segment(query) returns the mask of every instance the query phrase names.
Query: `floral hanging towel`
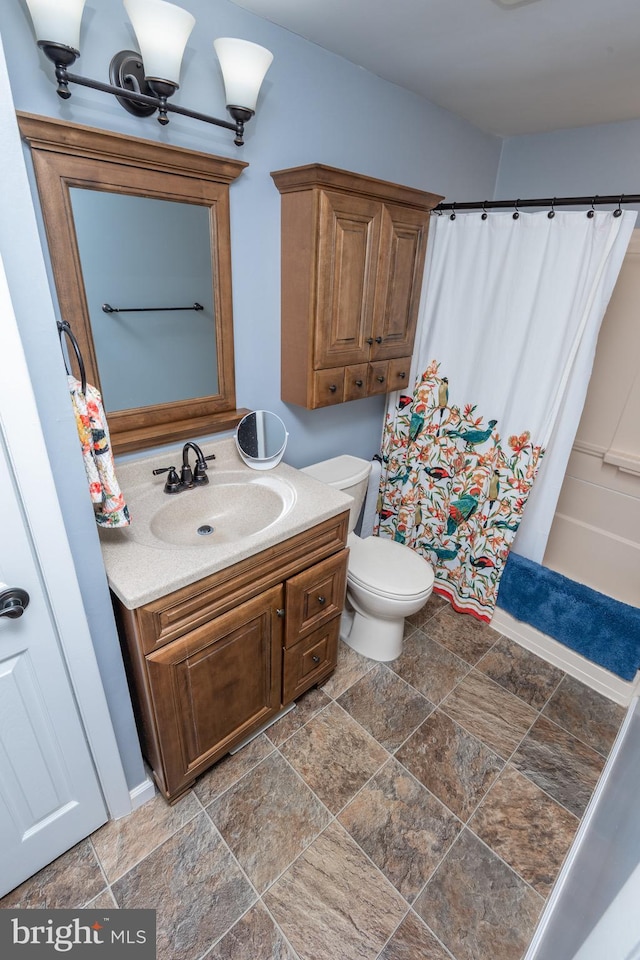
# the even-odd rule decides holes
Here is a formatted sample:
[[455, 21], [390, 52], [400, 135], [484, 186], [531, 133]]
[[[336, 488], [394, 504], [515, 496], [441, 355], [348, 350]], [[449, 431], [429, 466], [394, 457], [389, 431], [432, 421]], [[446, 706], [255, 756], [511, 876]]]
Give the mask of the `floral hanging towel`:
[[532, 443], [528, 429], [502, 440], [497, 419], [484, 417], [474, 404], [458, 405], [450, 396], [452, 389], [448, 377], [440, 374], [440, 363], [433, 361], [424, 373], [412, 396], [400, 396], [395, 411], [387, 413], [383, 442], [383, 470], [377, 532], [416, 549], [432, 563], [436, 576], [434, 591], [447, 598], [458, 612], [469, 612], [488, 623], [493, 612], [500, 576], [544, 452], [540, 445]]
[[90, 494], [94, 507], [96, 521], [100, 526], [116, 527], [127, 526], [131, 523], [129, 512], [116, 478], [107, 422], [100, 393], [96, 388], [88, 383], [83, 394], [81, 382], [69, 375], [68, 383], [88, 481]]

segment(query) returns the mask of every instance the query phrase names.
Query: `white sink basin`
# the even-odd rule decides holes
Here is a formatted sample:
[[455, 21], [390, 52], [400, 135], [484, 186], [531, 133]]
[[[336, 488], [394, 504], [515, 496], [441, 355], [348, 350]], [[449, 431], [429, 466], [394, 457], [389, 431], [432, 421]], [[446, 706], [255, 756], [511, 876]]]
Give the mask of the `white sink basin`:
[[159, 504], [149, 515], [148, 523], [131, 525], [131, 536], [142, 543], [158, 547], [191, 547], [204, 549], [239, 541], [263, 531], [282, 518], [290, 511], [296, 500], [295, 488], [281, 477], [258, 475], [247, 477], [246, 471], [225, 471], [214, 474], [212, 470], [209, 484], [168, 495], [155, 488], [152, 495]]

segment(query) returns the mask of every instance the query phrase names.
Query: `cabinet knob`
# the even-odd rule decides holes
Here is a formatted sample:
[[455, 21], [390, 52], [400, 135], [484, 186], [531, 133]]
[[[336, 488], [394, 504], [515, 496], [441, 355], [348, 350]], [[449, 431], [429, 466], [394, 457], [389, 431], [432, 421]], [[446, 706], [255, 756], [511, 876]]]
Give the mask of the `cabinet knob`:
[[359, 379], [355, 381], [355, 385], [358, 387], [362, 387], [363, 385], [363, 381], [360, 379]]
[[376, 379], [377, 379], [378, 382], [383, 383], [385, 379], [384, 376], [380, 375], [378, 375]]
[[375, 342], [378, 344], [381, 344], [383, 339], [381, 336], [379, 336], [375, 338]]
[[276, 611], [277, 616], [280, 618], [284, 618], [285, 616], [285, 609], [283, 608], [278, 608]]
[[312, 660], [314, 663], [318, 663], [320, 662], [320, 658], [319, 656], [314, 654], [313, 656], [312, 654]]
[[326, 599], [324, 596], [320, 595], [317, 598], [318, 602], [322, 605], [325, 604], [326, 600]]
[[405, 379], [406, 377], [406, 372], [403, 371], [398, 374], [398, 375], [400, 379]]
[[337, 390], [337, 386], [334, 384], [333, 384], [329, 386], [329, 390], [331, 393], [335, 393]]
[[366, 339], [366, 343], [370, 345], [374, 342], [372, 337], [370, 337]]

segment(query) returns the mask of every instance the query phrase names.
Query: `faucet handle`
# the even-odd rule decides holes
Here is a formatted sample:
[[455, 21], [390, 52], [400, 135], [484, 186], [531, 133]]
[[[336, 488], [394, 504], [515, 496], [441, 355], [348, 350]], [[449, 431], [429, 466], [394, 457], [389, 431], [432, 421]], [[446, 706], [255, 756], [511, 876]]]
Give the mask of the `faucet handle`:
[[181, 482], [174, 465], [169, 467], [157, 468], [152, 471], [153, 475], [160, 475], [164, 473], [169, 473], [164, 487], [164, 492], [169, 494], [180, 492], [181, 486]]

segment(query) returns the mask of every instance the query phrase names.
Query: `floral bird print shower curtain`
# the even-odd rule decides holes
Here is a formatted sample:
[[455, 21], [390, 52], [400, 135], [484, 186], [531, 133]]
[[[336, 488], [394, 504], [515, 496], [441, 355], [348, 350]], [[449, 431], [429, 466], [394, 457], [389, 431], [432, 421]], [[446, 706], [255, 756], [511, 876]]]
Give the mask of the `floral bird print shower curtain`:
[[[478, 214], [435, 218], [412, 370], [413, 393], [390, 396], [382, 437], [382, 471], [376, 533], [406, 544], [423, 555], [435, 569], [434, 591], [447, 598], [455, 609], [489, 622], [494, 610], [502, 571], [518, 530], [559, 414], [575, 420], [567, 451], [554, 451], [555, 485], [564, 472], [586, 392], [599, 327], [635, 222], [635, 213], [614, 219], [611, 214], [558, 213], [551, 220], [544, 214], [493, 214], [484, 222]], [[550, 509], [538, 524], [550, 527], [555, 501]]]

